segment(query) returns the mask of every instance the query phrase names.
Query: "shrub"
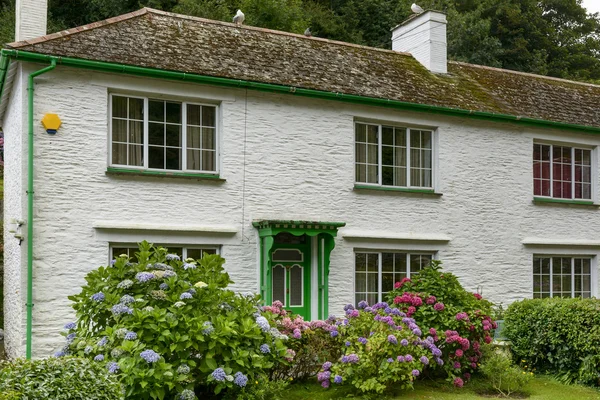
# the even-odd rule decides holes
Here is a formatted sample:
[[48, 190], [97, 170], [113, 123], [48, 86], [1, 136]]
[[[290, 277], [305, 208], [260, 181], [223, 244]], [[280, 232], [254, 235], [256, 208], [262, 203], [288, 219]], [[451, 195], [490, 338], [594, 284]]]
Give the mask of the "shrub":
[[81, 293], [70, 297], [77, 315], [77, 324], [66, 324], [67, 346], [56, 355], [71, 354], [107, 362], [107, 368], [119, 376], [127, 388], [127, 396], [138, 399], [153, 398], [169, 398], [194, 399], [196, 392], [240, 388], [269, 371], [287, 352], [281, 339], [286, 339], [259, 311], [258, 297], [239, 295], [225, 288], [232, 282], [223, 269], [224, 259], [217, 255], [206, 255], [199, 261], [188, 259], [183, 261], [163, 248], [155, 248], [143, 241], [135, 263], [123, 254], [107, 267], [102, 267], [89, 273]]
[[103, 364], [99, 363], [94, 363], [84, 359], [69, 357], [59, 359], [53, 358], [33, 361], [21, 359], [10, 362], [6, 361], [0, 362], [0, 399], [10, 400], [23, 399], [42, 399], [65, 400], [78, 399], [101, 400], [115, 400], [123, 398], [123, 392], [120, 385], [115, 377], [108, 373]]
[[348, 383], [363, 392], [373, 392], [380, 393], [392, 386], [411, 389], [413, 381], [430, 362], [434, 362], [441, 353], [433, 342], [433, 338], [421, 339], [421, 332], [414, 320], [395, 308], [390, 308], [386, 302], [378, 303], [371, 307], [365, 302], [361, 302], [358, 310], [348, 304], [345, 308], [347, 318], [340, 322], [334, 336], [339, 336], [344, 344], [342, 359], [324, 363], [317, 379], [325, 389], [332, 383], [337, 384]]
[[492, 312], [492, 304], [478, 294], [466, 292], [453, 274], [442, 271], [440, 261], [433, 261], [430, 265], [420, 271], [413, 280], [406, 278], [395, 284], [395, 289], [388, 294], [388, 301], [411, 317], [432, 336], [442, 352], [442, 362], [435, 364], [432, 369], [442, 370], [455, 385], [460, 387], [478, 367], [478, 362], [482, 354], [480, 350], [481, 344], [492, 342], [492, 332], [497, 326], [490, 316]]
[[333, 317], [325, 321], [304, 321], [302, 317], [295, 315], [284, 309], [281, 302], [277, 301], [271, 306], [263, 307], [264, 312], [272, 314], [278, 330], [290, 338], [286, 343], [288, 349], [286, 358], [287, 362], [279, 363], [273, 371], [271, 377], [275, 379], [300, 380], [317, 375], [323, 362], [340, 358], [342, 350], [342, 343], [338, 335], [336, 321]]
[[231, 393], [227, 393], [224, 398], [224, 400], [283, 400], [285, 397], [288, 389], [289, 383], [283, 380], [271, 380], [264, 378], [251, 382], [239, 392]]
[[540, 370], [560, 375], [563, 381], [578, 381], [582, 383], [599, 385], [600, 369], [600, 301], [595, 299], [573, 299], [550, 298], [524, 300], [511, 304], [506, 312], [503, 334], [512, 342], [512, 350], [516, 358], [524, 360], [531, 366]]
[[482, 362], [481, 371], [488, 381], [491, 388], [502, 396], [507, 397], [516, 392], [520, 392], [533, 376], [533, 372], [527, 372], [518, 367], [513, 364], [510, 354], [505, 350], [498, 348], [494, 348], [487, 351]]

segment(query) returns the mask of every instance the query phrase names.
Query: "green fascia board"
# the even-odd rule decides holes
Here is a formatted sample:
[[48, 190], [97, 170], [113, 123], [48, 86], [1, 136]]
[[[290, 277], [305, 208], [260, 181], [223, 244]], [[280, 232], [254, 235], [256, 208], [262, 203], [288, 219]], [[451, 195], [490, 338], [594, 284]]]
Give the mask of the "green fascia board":
[[[166, 79], [235, 88], [247, 89], [267, 92], [282, 93], [319, 99], [340, 101], [357, 104], [398, 109], [421, 112], [499, 122], [508, 122], [517, 124], [547, 128], [564, 129], [589, 133], [600, 134], [600, 127], [596, 127], [576, 124], [544, 120], [513, 115], [421, 104], [382, 98], [376, 98], [288, 86], [279, 84], [274, 84], [180, 72], [98, 61], [94, 61], [76, 58], [57, 56], [21, 51], [13, 49], [2, 49], [0, 55], [21, 61], [49, 63], [54, 60], [60, 65], [104, 72], [119, 73], [154, 78]], [[4, 78], [0, 73], [0, 88], [3, 84]]]
[[346, 225], [344, 222], [327, 222], [311, 221], [289, 220], [257, 220], [252, 223], [255, 228], [259, 231], [259, 237], [274, 236], [279, 233], [286, 232], [298, 236], [305, 234], [309, 236], [316, 236], [322, 233], [327, 233], [334, 237], [337, 236], [337, 229]]
[[600, 204], [594, 203], [593, 201], [581, 200], [562, 199], [552, 198], [538, 197], [534, 197], [533, 202], [536, 203], [542, 203], [565, 204], [575, 205], [590, 206], [595, 206], [599, 208]]

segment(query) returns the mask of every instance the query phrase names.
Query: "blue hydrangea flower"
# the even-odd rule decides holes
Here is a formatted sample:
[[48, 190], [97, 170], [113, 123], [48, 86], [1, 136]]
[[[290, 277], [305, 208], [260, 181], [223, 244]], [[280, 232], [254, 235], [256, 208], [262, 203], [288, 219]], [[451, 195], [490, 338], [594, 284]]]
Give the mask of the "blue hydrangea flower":
[[195, 295], [197, 293], [195, 289], [191, 288], [188, 290], [187, 291], [187, 292], [193, 295]]
[[108, 341], [108, 337], [104, 336], [106, 337], [104, 337], [98, 341], [97, 345], [101, 347], [106, 345]]
[[113, 266], [115, 265], [116, 261], [116, 259], [112, 259], [110, 262], [110, 265]]
[[334, 380], [333, 382], [337, 384], [341, 384], [343, 382], [343, 378], [339, 375], [335, 375]]
[[65, 323], [64, 328], [66, 330], [71, 330], [76, 329], [76, 323], [72, 322], [70, 322], [66, 324]]
[[67, 355], [67, 352], [64, 348], [54, 353], [54, 357], [58, 358], [63, 357]]
[[344, 306], [344, 311], [354, 310], [354, 306], [351, 304], [346, 304], [348, 305]]
[[421, 330], [418, 328], [416, 328], [412, 330], [412, 333], [416, 335], [417, 336], [421, 336], [422, 334]]
[[120, 302], [122, 304], [129, 304], [135, 302], [135, 298], [133, 296], [129, 295], [125, 295], [121, 297]]
[[191, 263], [185, 263], [183, 266], [184, 270], [192, 269], [196, 269], [197, 268], [195, 264]]
[[247, 383], [248, 379], [244, 374], [240, 372], [236, 372], [236, 373], [234, 376], [234, 384], [240, 387], [245, 387]]
[[103, 302], [105, 299], [105, 295], [101, 292], [99, 292], [94, 294], [90, 297], [92, 301], [98, 302]]
[[69, 343], [69, 344], [73, 342], [76, 337], [76, 333], [71, 333], [67, 335], [66, 338], [67, 343]]
[[393, 358], [389, 358], [388, 357], [387, 362], [390, 363], [394, 362], [394, 359]]
[[159, 285], [159, 289], [164, 290], [168, 290], [170, 288], [168, 284], [165, 282], [164, 282]]
[[107, 366], [108, 372], [112, 374], [117, 372], [118, 368], [119, 370], [119, 365], [115, 362], [111, 362], [107, 364]]
[[225, 380], [226, 376], [226, 375], [225, 371], [221, 368], [216, 368], [211, 374], [211, 375], [215, 381], [222, 382]]
[[259, 348], [262, 353], [265, 354], [270, 353], [270, 347], [266, 344], [262, 344]]
[[322, 367], [324, 371], [328, 371], [332, 366], [332, 363], [328, 361], [326, 362], [322, 365]]
[[404, 346], [408, 346], [409, 343], [407, 339], [402, 339], [400, 342], [401, 345]]
[[149, 272], [140, 272], [136, 274], [135, 278], [140, 282], [144, 283], [154, 279], [155, 275]]
[[425, 356], [424, 356], [420, 357], [421, 364], [422, 362], [424, 365], [428, 365], [429, 363], [429, 359]]
[[268, 321], [265, 317], [261, 316], [260, 316], [256, 318], [256, 322], [259, 327], [260, 327], [262, 331], [267, 332], [270, 330], [270, 326]]
[[167, 254], [166, 256], [166, 260], [169, 261], [174, 261], [172, 260], [180, 261], [180, 257], [176, 254]]
[[363, 300], [358, 303], [358, 308], [363, 309], [364, 309], [369, 306], [367, 301]]
[[158, 362], [160, 359], [160, 355], [152, 350], [148, 349], [140, 353], [140, 357], [146, 361], [147, 363], [151, 363]]
[[330, 332], [330, 336], [333, 338], [337, 337], [339, 333], [337, 330], [333, 330]]
[[84, 349], [84, 354], [86, 354], [86, 355], [92, 352], [93, 351], [93, 347], [91, 346], [86, 346]]
[[350, 341], [346, 341], [345, 344], [347, 347], [351, 346], [351, 342]]
[[132, 341], [137, 339], [137, 334], [134, 332], [132, 331], [130, 331], [125, 334], [124, 339], [127, 340]]
[[203, 328], [202, 333], [205, 335], [209, 335], [215, 331], [214, 327], [210, 321], [205, 321], [203, 324]]
[[127, 306], [119, 303], [119, 304], [114, 305], [111, 309], [111, 311], [114, 315], [127, 314], [132, 314], [133, 312], [133, 310]]
[[178, 400], [193, 400], [197, 399], [196, 395], [195, 395], [194, 391], [193, 391], [189, 389], [184, 389], [180, 394], [178, 398]]
[[194, 298], [193, 297], [193, 295], [191, 293], [185, 292], [181, 294], [180, 297], [181, 300], [188, 299]]
[[358, 339], [358, 343], [359, 342], [366, 345], [368, 340], [367, 339], [363, 337], [359, 337]]
[[104, 355], [100, 354], [94, 357], [94, 361], [104, 361]]
[[435, 347], [436, 348], [432, 348], [432, 355], [436, 357], [440, 357], [442, 355], [442, 351], [439, 348]]
[[182, 375], [186, 375], [190, 373], [190, 367], [188, 366], [189, 365], [183, 364], [179, 366], [177, 370], [177, 373]]
[[166, 270], [163, 276], [165, 277], [163, 278], [168, 278], [173, 277], [177, 275], [174, 271], [168, 270]]
[[397, 338], [393, 335], [388, 335], [387, 339], [389, 343], [396, 345], [398, 343]]

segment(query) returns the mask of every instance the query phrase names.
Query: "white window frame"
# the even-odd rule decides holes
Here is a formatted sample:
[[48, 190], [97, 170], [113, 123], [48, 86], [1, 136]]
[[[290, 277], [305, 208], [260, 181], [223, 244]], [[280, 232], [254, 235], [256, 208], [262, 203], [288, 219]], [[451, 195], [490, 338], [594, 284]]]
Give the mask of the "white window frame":
[[[377, 273], [378, 277], [377, 282], [378, 287], [377, 294], [377, 301], [379, 302], [383, 301], [382, 284], [382, 275], [383, 253], [390, 253], [397, 254], [406, 253], [407, 278], [411, 279], [410, 260], [411, 255], [425, 255], [430, 256], [432, 261], [437, 259], [436, 257], [437, 253], [432, 251], [406, 250], [385, 250], [363, 249], [355, 249], [353, 253], [354, 260], [353, 279], [353, 292], [352, 294], [355, 302], [357, 290], [356, 289], [356, 254], [378, 254], [378, 269]], [[365, 272], [367, 275], [369, 272]]]
[[[172, 243], [170, 244], [155, 244], [155, 246], [159, 246], [167, 248], [174, 247], [182, 248], [182, 261], [189, 257], [187, 255], [188, 250], [206, 250], [208, 249], [215, 250], [216, 254], [221, 254], [221, 246], [217, 245], [198, 245], [200, 244], [188, 245]], [[109, 263], [112, 259], [111, 257], [115, 248], [134, 248], [139, 249], [138, 243], [109, 243], [109, 250], [108, 255]]]
[[585, 254], [569, 253], [565, 254], [555, 253], [533, 253], [531, 260], [531, 278], [532, 298], [537, 298], [533, 287], [534, 277], [536, 275], [534, 272], [534, 260], [537, 258], [550, 258], [550, 266], [549, 275], [550, 277], [549, 298], [553, 298], [553, 258], [571, 258], [571, 298], [575, 298], [574, 271], [574, 265], [575, 259], [590, 259], [590, 298], [596, 297], [597, 289], [597, 256], [590, 254]]
[[[366, 185], [364, 186], [399, 188], [422, 190], [434, 190], [436, 186], [437, 160], [437, 149], [438, 145], [437, 140], [436, 129], [430, 128], [412, 126], [408, 125], [404, 126], [398, 123], [372, 122], [361, 120], [354, 120], [353, 145], [354, 161], [353, 165], [354, 169], [354, 181], [356, 185]], [[406, 130], [407, 135], [406, 140], [406, 186], [386, 185], [382, 184], [383, 176], [383, 165], [382, 154], [383, 152], [382, 127], [387, 126]], [[356, 149], [356, 130], [358, 124], [374, 126], [378, 127], [377, 137], [378, 155], [378, 183], [361, 182], [356, 179], [357, 158]], [[431, 186], [411, 186], [411, 155], [410, 136], [412, 130], [417, 131], [429, 131], [431, 134]]]
[[[220, 108], [218, 104], [193, 101], [184, 101], [176, 99], [165, 98], [162, 96], [145, 96], [133, 95], [125, 93], [116, 92], [114, 93], [109, 93], [108, 116], [108, 167], [123, 168], [137, 170], [141, 169], [151, 171], [176, 173], [180, 172], [198, 174], [205, 174], [218, 175], [220, 168]], [[182, 169], [148, 168], [149, 138], [149, 101], [151, 100], [178, 103], [182, 106], [181, 124], [182, 134], [181, 161]], [[118, 164], [113, 164], [113, 159], [112, 155], [113, 151], [112, 140], [113, 134], [112, 129], [113, 123], [112, 106], [113, 96], [140, 99], [144, 100], [143, 141], [144, 166], [137, 166]], [[215, 108], [215, 170], [203, 170], [187, 169], [187, 105], [193, 105], [211, 107]]]
[[[535, 194], [535, 174], [533, 170], [533, 147], [532, 150], [532, 166], [531, 175], [532, 173], [533, 196], [536, 198], [562, 200], [585, 201], [595, 201], [596, 197], [596, 178], [597, 162], [596, 147], [579, 144], [571, 143], [554, 142], [541, 140], [533, 140], [533, 146], [539, 145], [546, 146], [550, 146], [550, 169], [549, 173], [550, 191], [550, 195], [548, 196], [539, 195]], [[571, 167], [571, 198], [558, 197], [554, 197], [554, 179], [553, 156], [555, 147], [571, 147], [571, 158], [572, 162]], [[575, 198], [575, 150], [583, 150], [590, 151], [590, 198]]]

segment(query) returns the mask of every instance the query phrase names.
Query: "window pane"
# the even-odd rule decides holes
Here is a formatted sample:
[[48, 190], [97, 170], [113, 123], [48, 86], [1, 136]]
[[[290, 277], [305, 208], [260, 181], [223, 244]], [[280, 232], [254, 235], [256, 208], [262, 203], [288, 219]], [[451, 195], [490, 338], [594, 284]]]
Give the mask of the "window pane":
[[166, 122], [180, 124], [181, 122], [181, 103], [166, 102]]
[[165, 102], [153, 100], [149, 100], [148, 104], [149, 110], [149, 121], [165, 122]]
[[143, 140], [144, 136], [143, 131], [143, 122], [135, 121], [130, 121], [129, 124], [129, 143], [136, 144], [143, 144]]
[[201, 170], [201, 151], [199, 150], [187, 150], [187, 169], [192, 170]]
[[112, 119], [112, 142], [127, 142], [127, 120]]
[[356, 124], [355, 125], [355, 141], [358, 142], [366, 142], [366, 126], [367, 125], [358, 123]]
[[203, 151], [202, 154], [202, 170], [207, 171], [215, 171], [216, 169], [216, 152], [212, 151]]
[[368, 273], [367, 276], [367, 291], [377, 293], [378, 291], [378, 274], [374, 273]]
[[394, 128], [392, 127], [386, 126], [382, 126], [382, 144], [384, 145], [388, 145], [392, 146], [395, 144], [394, 141]]
[[166, 169], [175, 170], [180, 170], [181, 168], [181, 149], [177, 148], [166, 148]]
[[289, 294], [290, 292], [290, 306], [303, 306], [303, 268], [298, 265], [294, 265], [289, 269], [290, 281]]
[[113, 143], [112, 148], [112, 163], [115, 164], [123, 165], [127, 165], [127, 145], [125, 144], [121, 144]]
[[188, 126], [187, 129], [187, 148], [193, 148], [197, 149], [201, 148], [201, 129], [200, 127], [196, 127]]
[[191, 125], [201, 126], [201, 106], [197, 105], [189, 104], [187, 106], [187, 122], [188, 126]]
[[217, 254], [216, 249], [212, 248], [207, 248], [203, 249], [199, 248], [188, 248], [187, 251], [187, 258], [200, 259], [204, 256], [204, 253], [211, 254]]
[[161, 146], [165, 144], [165, 126], [162, 124], [153, 123], [149, 123], [149, 140], [148, 140], [150, 145], [161, 145]]
[[129, 145], [129, 161], [128, 165], [135, 166], [143, 166], [144, 162], [143, 157], [143, 145]]
[[169, 146], [180, 147], [182, 146], [181, 139], [181, 126], [177, 125], [166, 125], [166, 145]]
[[366, 275], [365, 273], [357, 272], [355, 275], [355, 291], [358, 292], [366, 292]]
[[286, 284], [285, 285], [286, 275], [286, 271], [284, 267], [280, 265], [273, 266], [272, 277], [272, 301], [281, 301], [286, 306], [285, 298]]
[[127, 97], [116, 96], [112, 96], [112, 116], [114, 117], [123, 118], [127, 118], [128, 114], [127, 113], [128, 106], [127, 101]]
[[129, 98], [129, 118], [140, 121], [138, 120], [143, 120], [143, 113], [144, 101], [143, 99], [135, 98]]
[[367, 271], [372, 272], [378, 272], [378, 265], [379, 259], [378, 254], [374, 254], [370, 253], [366, 255], [367, 257]]
[[165, 156], [163, 147], [159, 147], [149, 146], [148, 154], [149, 160], [148, 160], [150, 169], [151, 168], [164, 169], [165, 167], [164, 160]]
[[356, 253], [355, 256], [355, 265], [356, 271], [366, 271], [366, 254], [364, 253]]
[[212, 149], [212, 150], [216, 149], [215, 140], [215, 129], [213, 128], [202, 128], [202, 148], [205, 149]]
[[211, 106], [203, 106], [202, 109], [202, 126], [207, 127], [216, 127], [216, 108]]
[[383, 274], [382, 275], [382, 294], [384, 294], [392, 290], [395, 282], [394, 281], [394, 274], [390, 273], [385, 273]]
[[372, 125], [367, 125], [367, 142], [377, 144], [378, 142], [377, 136], [378, 134], [378, 126]]

